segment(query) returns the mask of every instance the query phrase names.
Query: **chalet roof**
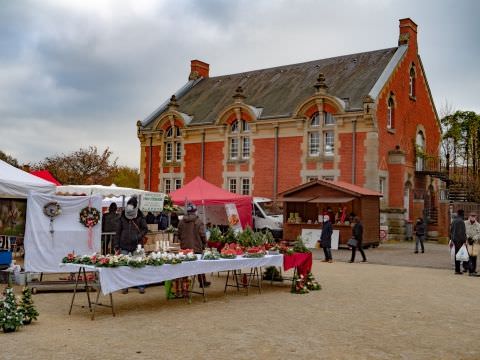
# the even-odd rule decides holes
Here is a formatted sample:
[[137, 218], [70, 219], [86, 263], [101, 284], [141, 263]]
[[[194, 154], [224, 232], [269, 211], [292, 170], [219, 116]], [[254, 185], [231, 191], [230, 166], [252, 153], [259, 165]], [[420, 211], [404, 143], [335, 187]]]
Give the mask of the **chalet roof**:
[[[391, 48], [342, 56], [296, 64], [201, 79], [184, 87], [177, 98], [180, 112], [190, 115], [192, 119], [189, 125], [204, 124], [213, 124], [224, 109], [234, 103], [232, 98], [238, 86], [243, 87], [243, 93], [246, 97], [244, 103], [259, 109], [259, 120], [267, 118], [291, 116], [296, 107], [315, 93], [314, 85], [320, 72], [324, 74], [329, 94], [346, 101], [348, 105], [347, 109], [359, 109], [363, 107], [363, 99], [373, 88], [392, 59], [398, 48]], [[157, 117], [166, 110], [166, 106], [162, 106], [143, 121], [144, 126], [148, 126]]]
[[[380, 197], [384, 196], [381, 193], [356, 185], [342, 181], [338, 181], [322, 180], [318, 179], [295, 187], [287, 190], [279, 194], [281, 198], [287, 199], [291, 197], [298, 198], [298, 197], [295, 193], [306, 188], [317, 185], [322, 185], [334, 189], [341, 191], [341, 192], [355, 196], [376, 196]], [[309, 201], [314, 202], [315, 196], [310, 196]]]

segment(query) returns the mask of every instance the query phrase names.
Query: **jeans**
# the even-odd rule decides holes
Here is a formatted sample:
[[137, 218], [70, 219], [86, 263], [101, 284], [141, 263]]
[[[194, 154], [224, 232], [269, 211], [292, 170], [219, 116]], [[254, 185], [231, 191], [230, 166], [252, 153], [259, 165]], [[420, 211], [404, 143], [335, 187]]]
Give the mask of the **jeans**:
[[424, 252], [424, 240], [425, 236], [423, 235], [416, 235], [416, 239], [415, 252], [418, 252], [418, 247], [420, 242], [422, 252]]
[[332, 260], [331, 248], [329, 247], [323, 247], [324, 254], [325, 256], [325, 260]]
[[354, 262], [355, 260], [355, 258], [357, 247], [359, 251], [362, 256], [363, 261], [365, 262], [367, 260], [361, 244], [357, 244], [360, 246], [354, 247], [353, 245], [352, 248], [351, 262]]

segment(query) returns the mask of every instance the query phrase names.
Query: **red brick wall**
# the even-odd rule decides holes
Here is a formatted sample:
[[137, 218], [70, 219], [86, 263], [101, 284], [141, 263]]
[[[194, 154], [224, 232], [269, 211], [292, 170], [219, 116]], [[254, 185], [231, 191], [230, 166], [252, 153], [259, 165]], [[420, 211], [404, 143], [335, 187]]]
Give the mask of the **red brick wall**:
[[[340, 175], [338, 180], [352, 183], [352, 151], [353, 145], [351, 132], [346, 134], [339, 134], [339, 140], [342, 146], [338, 148], [338, 152], [341, 157], [341, 161], [339, 162]], [[365, 180], [365, 157], [366, 151], [365, 146], [366, 132], [357, 132], [356, 135], [356, 176], [356, 185], [364, 186]]]
[[152, 160], [151, 164], [152, 168], [151, 171], [152, 177], [150, 185], [150, 190], [148, 187], [149, 183], [149, 179], [150, 171], [149, 173], [150, 159], [150, 146], [145, 147], [145, 164], [144, 175], [145, 173], [144, 182], [144, 189], [156, 192], [159, 191], [159, 183], [160, 161], [160, 156], [161, 146], [152, 146]]
[[388, 189], [389, 195], [389, 202], [388, 207], [396, 207], [403, 208], [404, 184], [404, 180], [405, 166], [401, 164], [388, 165], [389, 171], [389, 185]]
[[191, 181], [197, 176], [201, 176], [201, 146], [200, 142], [195, 144], [184, 144], [184, 158], [183, 156], [184, 163], [184, 170], [185, 174], [184, 181], [184, 185]]
[[278, 171], [278, 192], [284, 191], [290, 188], [301, 184], [301, 178], [300, 174], [301, 168], [301, 162], [302, 156], [301, 145], [303, 137], [299, 136], [297, 137], [286, 137], [278, 139], [278, 151], [279, 149], [278, 162], [279, 166]]
[[[223, 163], [224, 155], [223, 150], [224, 146], [224, 142], [205, 142], [205, 154], [204, 175], [204, 179], [209, 182], [219, 187], [223, 187]], [[200, 159], [201, 153], [201, 149], [199, 149], [197, 155]]]
[[270, 139], [257, 139], [253, 140], [255, 149], [255, 159], [253, 169], [254, 173], [253, 182], [254, 186], [253, 191], [254, 196], [273, 197], [273, 186], [274, 164], [274, 138]]

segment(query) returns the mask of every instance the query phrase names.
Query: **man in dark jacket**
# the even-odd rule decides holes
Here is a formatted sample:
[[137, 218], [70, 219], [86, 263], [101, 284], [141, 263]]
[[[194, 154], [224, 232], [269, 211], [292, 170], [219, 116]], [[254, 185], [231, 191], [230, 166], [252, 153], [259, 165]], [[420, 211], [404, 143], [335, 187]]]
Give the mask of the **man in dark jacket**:
[[333, 232], [333, 228], [332, 224], [328, 215], [324, 215], [323, 222], [322, 230], [320, 238], [320, 244], [323, 249], [325, 257], [325, 259], [321, 261], [331, 263], [333, 262], [331, 251], [331, 239]]
[[[198, 210], [194, 204], [187, 204], [187, 213], [179, 223], [178, 226], [178, 236], [181, 249], [193, 249], [194, 252], [198, 254], [202, 254], [206, 244], [206, 237], [204, 225], [195, 212]], [[207, 287], [211, 283], [206, 281], [205, 274], [198, 274], [200, 285]]]
[[[450, 233], [451, 244], [449, 245], [455, 247], [455, 256], [460, 249], [466, 242], [466, 229], [464, 221], [464, 209], [459, 209], [456, 216], [451, 224]], [[460, 261], [455, 259], [455, 274], [459, 275], [463, 274], [460, 268]]]
[[[148, 232], [148, 228], [142, 212], [138, 208], [138, 202], [136, 197], [131, 197], [128, 201], [125, 209], [122, 213], [120, 217], [116, 235], [114, 242], [114, 247], [115, 251], [126, 255], [135, 251], [138, 245], [143, 245], [143, 239]], [[145, 291], [145, 286], [139, 286], [139, 292], [143, 294]], [[124, 289], [122, 293], [127, 293], [129, 289]]]
[[418, 218], [416, 221], [415, 227], [414, 227], [416, 239], [415, 249], [414, 253], [418, 253], [418, 249], [420, 243], [421, 246], [421, 252], [424, 253], [424, 243], [426, 228], [425, 224], [422, 218]]
[[[112, 202], [109, 207], [108, 213], [103, 214], [102, 221], [102, 233], [116, 233], [118, 225], [120, 216], [117, 212], [117, 204], [114, 202]], [[102, 235], [102, 242], [103, 240], [102, 248], [105, 253], [110, 253], [112, 248], [110, 248], [113, 238], [113, 234]]]
[[353, 220], [352, 234], [352, 238], [358, 241], [356, 246], [351, 246], [352, 248], [351, 260], [348, 262], [353, 263], [355, 260], [356, 250], [358, 249], [360, 252], [362, 256], [362, 262], [367, 262], [367, 260], [365, 254], [363, 250], [362, 241], [363, 243], [363, 226], [358, 216], [355, 216]]

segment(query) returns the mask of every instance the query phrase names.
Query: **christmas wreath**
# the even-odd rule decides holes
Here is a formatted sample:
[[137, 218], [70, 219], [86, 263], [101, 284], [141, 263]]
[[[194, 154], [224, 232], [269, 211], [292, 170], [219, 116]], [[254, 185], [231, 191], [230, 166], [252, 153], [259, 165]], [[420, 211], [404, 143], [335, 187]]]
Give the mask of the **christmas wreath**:
[[45, 204], [43, 210], [44, 214], [52, 220], [57, 216], [61, 214], [61, 207], [59, 203], [57, 202], [47, 202], [49, 203]]
[[81, 223], [86, 227], [92, 227], [96, 225], [100, 220], [100, 215], [101, 217], [100, 211], [93, 207], [88, 206], [88, 207], [83, 208], [80, 212], [80, 223]]

